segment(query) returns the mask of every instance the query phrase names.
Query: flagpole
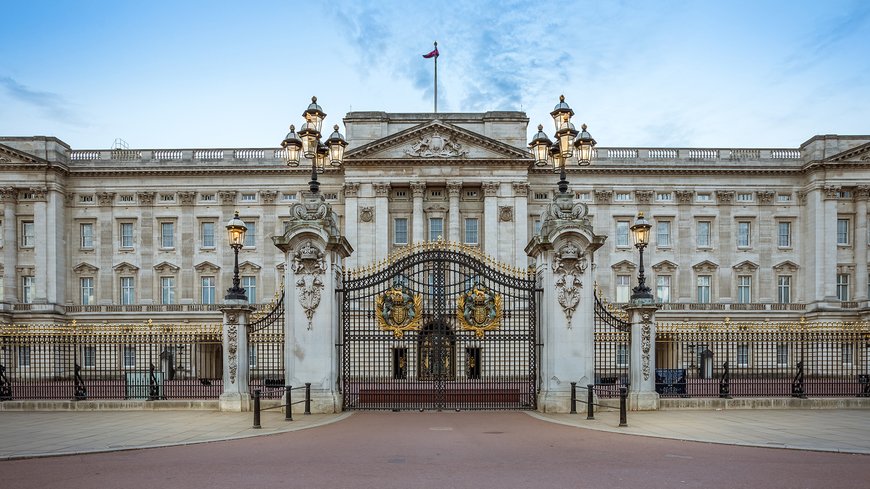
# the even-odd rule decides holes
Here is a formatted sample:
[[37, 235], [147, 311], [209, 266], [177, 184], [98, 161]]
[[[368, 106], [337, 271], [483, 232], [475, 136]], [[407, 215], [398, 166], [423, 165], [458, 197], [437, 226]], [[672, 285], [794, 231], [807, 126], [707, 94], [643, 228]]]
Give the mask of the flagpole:
[[[434, 88], [434, 112], [437, 113], [437, 61], [438, 57], [436, 54], [435, 59], [435, 66], [434, 83], [435, 81]], [[434, 42], [435, 50], [437, 50], [437, 42]]]

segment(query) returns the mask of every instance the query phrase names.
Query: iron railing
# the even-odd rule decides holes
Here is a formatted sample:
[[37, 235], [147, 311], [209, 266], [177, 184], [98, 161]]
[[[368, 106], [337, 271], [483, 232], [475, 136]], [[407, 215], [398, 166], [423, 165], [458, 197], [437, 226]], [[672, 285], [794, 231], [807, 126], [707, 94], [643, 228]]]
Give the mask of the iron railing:
[[281, 394], [279, 388], [285, 386], [284, 343], [285, 310], [284, 303], [285, 293], [281, 283], [280, 294], [276, 292], [275, 299], [261, 309], [254, 313], [248, 331], [248, 364], [251, 394], [257, 389], [261, 389], [261, 394], [264, 399], [278, 398]]
[[629, 384], [630, 370], [631, 325], [627, 320], [627, 313], [609, 303], [595, 284], [594, 298], [594, 352], [595, 356], [594, 381], [597, 391], [597, 395], [601, 398], [617, 398], [620, 387], [625, 387]]

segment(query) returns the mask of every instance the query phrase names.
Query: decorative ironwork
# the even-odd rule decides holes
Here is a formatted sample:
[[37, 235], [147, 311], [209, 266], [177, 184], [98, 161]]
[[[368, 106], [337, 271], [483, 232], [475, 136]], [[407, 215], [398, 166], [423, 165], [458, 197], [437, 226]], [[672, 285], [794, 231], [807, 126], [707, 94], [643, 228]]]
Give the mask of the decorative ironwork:
[[486, 331], [499, 330], [503, 318], [502, 299], [500, 295], [487, 290], [484, 286], [479, 284], [466, 293], [457, 298], [457, 318], [460, 329], [474, 331], [476, 338], [483, 338]]
[[402, 338], [405, 331], [412, 331], [421, 329], [422, 315], [422, 296], [418, 294], [413, 294], [407, 286], [397, 282], [391, 289], [376, 298], [376, 317], [382, 331], [392, 331], [396, 338]]
[[284, 355], [285, 293], [283, 284], [281, 284], [280, 291], [275, 293], [274, 298], [262, 309], [254, 312], [248, 330], [247, 342], [248, 346], [248, 366], [250, 387], [252, 394], [255, 389], [263, 389], [262, 398], [277, 398], [281, 396], [281, 391], [269, 387], [281, 387], [285, 385]]
[[627, 313], [607, 301], [603, 296], [603, 292], [597, 288], [597, 283], [594, 283], [594, 345], [595, 355], [594, 382], [598, 396], [602, 398], [618, 398], [619, 387], [623, 387], [629, 384], [630, 370], [631, 325], [627, 320]]

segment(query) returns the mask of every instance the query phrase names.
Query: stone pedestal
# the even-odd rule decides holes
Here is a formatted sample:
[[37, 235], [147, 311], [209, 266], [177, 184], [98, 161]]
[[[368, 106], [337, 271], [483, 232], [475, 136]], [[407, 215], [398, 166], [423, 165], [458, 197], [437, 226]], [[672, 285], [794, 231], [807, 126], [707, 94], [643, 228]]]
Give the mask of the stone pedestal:
[[220, 308], [223, 313], [223, 392], [219, 399], [221, 411], [251, 411], [251, 400], [249, 380], [248, 359], [247, 330], [250, 314], [254, 311], [255, 307], [249, 304], [247, 300], [225, 300], [221, 302]]
[[628, 312], [631, 325], [630, 377], [630, 387], [628, 395], [628, 408], [640, 411], [659, 409], [659, 395], [655, 390], [655, 312], [658, 307], [653, 301], [633, 301], [624, 309]]

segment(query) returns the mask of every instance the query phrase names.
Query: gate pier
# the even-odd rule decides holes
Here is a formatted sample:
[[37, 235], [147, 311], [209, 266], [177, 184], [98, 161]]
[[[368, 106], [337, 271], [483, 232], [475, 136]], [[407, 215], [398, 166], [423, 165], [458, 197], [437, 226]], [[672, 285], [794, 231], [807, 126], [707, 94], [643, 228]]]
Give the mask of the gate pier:
[[249, 411], [251, 407], [251, 396], [249, 391], [248, 340], [247, 330], [250, 316], [255, 308], [246, 300], [238, 300], [224, 299], [220, 305], [223, 315], [222, 339], [223, 343], [223, 392], [219, 398], [221, 411]]

